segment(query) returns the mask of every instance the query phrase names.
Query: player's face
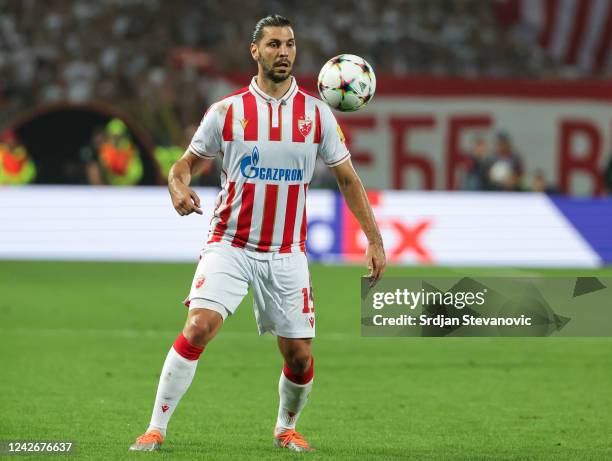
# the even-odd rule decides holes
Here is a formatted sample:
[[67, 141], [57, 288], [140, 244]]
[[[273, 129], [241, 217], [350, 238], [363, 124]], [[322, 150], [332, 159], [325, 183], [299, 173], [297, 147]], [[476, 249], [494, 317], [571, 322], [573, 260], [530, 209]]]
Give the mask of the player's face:
[[252, 44], [251, 48], [252, 56], [256, 60], [263, 71], [265, 76], [274, 82], [279, 83], [287, 79], [291, 74], [296, 55], [296, 48], [294, 35], [291, 27], [272, 27], [268, 26], [263, 29], [263, 35], [258, 44]]

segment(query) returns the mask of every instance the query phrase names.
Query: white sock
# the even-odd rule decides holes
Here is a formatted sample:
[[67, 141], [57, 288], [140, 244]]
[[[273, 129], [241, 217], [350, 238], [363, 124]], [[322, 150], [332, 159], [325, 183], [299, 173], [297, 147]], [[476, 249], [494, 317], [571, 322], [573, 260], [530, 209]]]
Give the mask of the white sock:
[[288, 379], [282, 371], [279, 382], [279, 391], [280, 401], [277, 420], [275, 428], [275, 434], [281, 433], [288, 429], [295, 429], [298, 418], [307, 401], [309, 395], [312, 388], [314, 379], [312, 379], [306, 384], [301, 385], [293, 382]]
[[168, 423], [172, 415], [180, 400], [190, 386], [196, 370], [198, 360], [190, 360], [179, 355], [172, 346], [166, 358], [161, 374], [152, 415], [148, 431], [155, 429], [159, 431], [165, 436]]

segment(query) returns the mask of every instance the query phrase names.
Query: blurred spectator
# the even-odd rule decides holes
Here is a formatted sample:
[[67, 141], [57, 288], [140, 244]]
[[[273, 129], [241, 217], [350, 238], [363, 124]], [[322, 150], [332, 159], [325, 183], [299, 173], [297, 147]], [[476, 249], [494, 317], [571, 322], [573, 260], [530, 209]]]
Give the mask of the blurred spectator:
[[[478, 0], [373, 0], [328, 2], [323, 9], [316, 3], [292, 0], [282, 2], [274, 0], [213, 0], [202, 2], [195, 0], [56, 0], [49, 2], [23, 0], [0, 3], [0, 120], [10, 120], [21, 111], [46, 103], [68, 100], [78, 102], [102, 100], [118, 107], [142, 125], [160, 146], [181, 146], [183, 128], [199, 120], [207, 106], [232, 90], [220, 91], [219, 75], [225, 72], [254, 72], [254, 66], [247, 50], [255, 20], [275, 11], [293, 20], [298, 39], [299, 55], [295, 65], [295, 73], [316, 76], [322, 63], [337, 53], [350, 51], [367, 59], [379, 74], [405, 74], [448, 75], [468, 77], [551, 77], [555, 78], [608, 77], [612, 74], [612, 59], [595, 74], [589, 67], [569, 66], [533, 46], [533, 29], [508, 20], [510, 15], [500, 5], [518, 3], [504, 0], [489, 2]], [[517, 186], [513, 162], [503, 160], [490, 170], [497, 180], [495, 188], [515, 190]], [[471, 171], [464, 188], [490, 187], [479, 172]], [[106, 168], [98, 175], [104, 183], [114, 176]], [[94, 163], [89, 163], [89, 181], [97, 182]], [[327, 177], [320, 182], [332, 185]], [[525, 7], [534, 2], [518, 2]]]
[[537, 169], [534, 173], [532, 178], [531, 189], [532, 192], [536, 192], [550, 194], [554, 195], [559, 194], [559, 190], [555, 186], [550, 184], [547, 179], [543, 170]]
[[[154, 154], [160, 168], [163, 179], [166, 182], [171, 167], [184, 153], [192, 138], [197, 128], [195, 124], [190, 124], [184, 130], [182, 139], [180, 145], [158, 146], [154, 149]], [[217, 159], [213, 161], [208, 161], [204, 163], [203, 169], [196, 173], [192, 179], [191, 184], [198, 186], [220, 186], [219, 175], [221, 167]]]
[[[111, 120], [108, 124], [95, 130], [90, 143], [82, 148], [80, 152], [80, 158], [84, 172], [83, 176], [90, 185], [134, 185], [139, 183], [143, 175], [143, 166], [139, 151], [133, 142], [124, 122], [116, 118]], [[72, 172], [72, 177], [78, 173]]]
[[167, 180], [168, 175], [170, 170], [172, 166], [184, 153], [184, 149], [180, 147], [175, 145], [169, 146], [156, 146], [154, 153], [155, 158], [159, 166], [161, 175], [164, 180]]
[[482, 136], [478, 136], [475, 140], [469, 156], [469, 162], [466, 169], [462, 184], [462, 189], [475, 191], [482, 190], [489, 190], [490, 188], [488, 173], [490, 164], [489, 148], [486, 139]]
[[6, 130], [0, 136], [0, 185], [23, 185], [33, 182], [36, 176], [36, 168], [33, 161], [30, 158], [25, 147], [20, 144], [15, 133], [11, 130]]
[[488, 172], [488, 178], [492, 189], [504, 191], [521, 191], [521, 181], [523, 172], [522, 159], [513, 149], [509, 135], [504, 132], [498, 132], [496, 136], [496, 143], [495, 150], [490, 160]]
[[[102, 146], [106, 140], [105, 127], [99, 127], [94, 130], [91, 142], [85, 146], [82, 147], [80, 151], [80, 158], [83, 168], [83, 176], [87, 183], [91, 185], [102, 185], [106, 184], [103, 175], [102, 169], [98, 160], [99, 153]], [[72, 181], [76, 183], [81, 183], [81, 181]]]
[[[546, 59], [532, 59], [537, 54], [526, 37], [531, 33], [503, 20], [495, 3], [476, 0], [397, 0], [349, 2], [345, 0], [328, 3], [324, 9], [310, 2], [257, 0], [247, 3], [237, 0], [179, 0], [172, 2], [157, 0], [58, 0], [51, 2], [22, 1], [0, 3], [0, 93], [9, 100], [3, 105], [0, 95], [0, 110], [18, 109], [44, 102], [66, 99], [77, 101], [102, 99], [139, 112], [146, 105], [171, 107], [181, 126], [192, 123], [211, 99], [204, 78], [219, 72], [252, 72], [254, 68], [247, 47], [255, 20], [274, 10], [292, 19], [298, 34], [299, 58], [296, 62], [296, 73], [316, 74], [322, 63], [338, 52], [347, 50], [365, 57], [379, 73], [412, 73], [465, 76], [568, 76], [561, 63], [553, 63]], [[586, 69], [571, 69], [574, 77], [589, 76]]]
[[140, 153], [132, 141], [126, 126], [123, 121], [115, 118], [108, 123], [105, 129], [107, 135], [99, 150], [99, 161], [102, 168], [103, 176], [108, 184], [115, 185], [134, 185], [138, 183], [142, 177], [143, 169]]

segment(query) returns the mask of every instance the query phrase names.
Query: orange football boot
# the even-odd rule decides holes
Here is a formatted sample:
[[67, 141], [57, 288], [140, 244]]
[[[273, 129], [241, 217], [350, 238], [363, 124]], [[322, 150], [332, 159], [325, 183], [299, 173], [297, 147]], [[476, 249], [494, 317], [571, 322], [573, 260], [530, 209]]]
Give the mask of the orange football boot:
[[281, 448], [285, 448], [293, 451], [300, 452], [310, 452], [314, 451], [314, 450], [303, 437], [300, 433], [292, 429], [289, 429], [279, 434], [275, 434], [274, 445]]
[[129, 451], [154, 451], [159, 450], [164, 441], [164, 437], [159, 431], [155, 430], [151, 430], [138, 437], [133, 445], [130, 446]]

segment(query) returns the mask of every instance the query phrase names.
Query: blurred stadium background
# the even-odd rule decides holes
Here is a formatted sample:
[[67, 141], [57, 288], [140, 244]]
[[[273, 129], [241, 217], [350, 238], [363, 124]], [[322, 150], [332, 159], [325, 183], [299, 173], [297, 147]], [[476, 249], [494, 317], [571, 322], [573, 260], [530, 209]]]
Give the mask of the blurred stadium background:
[[[168, 168], [182, 153], [208, 105], [246, 83], [255, 70], [247, 49], [256, 19], [276, 11], [294, 21], [298, 50], [296, 73], [299, 84], [315, 92], [317, 72], [327, 59], [342, 52], [361, 55], [376, 68], [378, 91], [366, 110], [353, 114], [337, 114], [384, 235], [393, 275], [611, 276], [612, 253], [612, 105], [612, 0], [410, 0], [309, 2], [305, 1], [0, 0], [0, 347], [4, 371], [0, 386], [7, 419], [0, 420], [0, 438], [74, 438], [84, 458], [119, 459], [146, 422], [162, 357], [185, 316], [179, 302], [187, 291], [220, 180], [215, 166], [195, 180], [204, 205], [204, 216], [177, 217], [164, 186]], [[366, 340], [359, 337], [358, 286], [364, 247], [363, 237], [322, 165], [309, 192], [309, 254], [319, 311], [318, 366], [321, 386], [302, 422], [324, 459], [498, 459], [610, 459], [609, 339], [494, 340]], [[179, 459], [236, 459], [236, 438], [224, 428], [233, 427], [240, 435], [241, 459], [269, 459], [267, 415], [274, 406], [278, 364], [272, 359], [273, 341], [256, 339], [247, 301], [210, 348], [204, 372], [175, 416], [176, 431], [167, 456]], [[221, 387], [235, 396], [231, 406], [211, 397]]]
[[[600, 197], [612, 191], [612, 4], [609, 0], [473, 0], [332, 2], [323, 9], [306, 2], [163, 2], [158, 0], [28, 1], [0, 3], [0, 184], [149, 186], [164, 185], [169, 167], [183, 152], [207, 106], [247, 82], [255, 67], [247, 50], [254, 21], [274, 10], [293, 19], [300, 49], [295, 71], [301, 85], [315, 91], [318, 69], [331, 56], [347, 51], [364, 57], [375, 66], [379, 83], [375, 101], [357, 114], [338, 114], [360, 175], [372, 193], [394, 261], [410, 263], [595, 266], [612, 260], [611, 241], [602, 229], [612, 224], [609, 202]], [[189, 249], [197, 248], [206, 229], [202, 223], [182, 240], [184, 249], [163, 248], [157, 256], [145, 251], [152, 241], [171, 241], [171, 236], [188, 233], [166, 208], [166, 201], [151, 189], [86, 190], [76, 195], [73, 189], [3, 189], [0, 198], [5, 204], [23, 199], [23, 207], [38, 207], [38, 234], [23, 233], [22, 211], [4, 207], [3, 231], [13, 236], [0, 243], [0, 257], [67, 257], [138, 259], [188, 260]], [[314, 259], [353, 260], [363, 247], [360, 236], [338, 197], [326, 191], [313, 194], [311, 205], [310, 249]], [[63, 190], [72, 198], [95, 194], [88, 206], [104, 208], [87, 216], [62, 208], [72, 221], [48, 204], [41, 206], [42, 196], [63, 203]], [[135, 211], [132, 230], [113, 227], [122, 216], [112, 200], [137, 202], [148, 198], [156, 200], [146, 211]], [[336, 189], [332, 176], [320, 165], [311, 188]], [[218, 165], [195, 180], [197, 186], [219, 187]], [[98, 231], [96, 250], [87, 252], [92, 235], [78, 230]], [[439, 191], [432, 195], [397, 193], [402, 190]], [[203, 191], [207, 205], [213, 203], [214, 189]], [[153, 224], [165, 235], [141, 232]], [[51, 242], [60, 230], [75, 231]], [[489, 192], [485, 194], [456, 194], [458, 190]], [[523, 192], [542, 192], [555, 199]], [[133, 241], [141, 241], [139, 254]]]

